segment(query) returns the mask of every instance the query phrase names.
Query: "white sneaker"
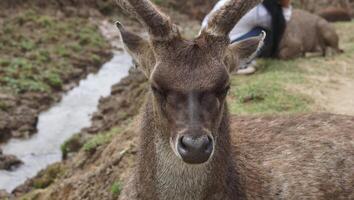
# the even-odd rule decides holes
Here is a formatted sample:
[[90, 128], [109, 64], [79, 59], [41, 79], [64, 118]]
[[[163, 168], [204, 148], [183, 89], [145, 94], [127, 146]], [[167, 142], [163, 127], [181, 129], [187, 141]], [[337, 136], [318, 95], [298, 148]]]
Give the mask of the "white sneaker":
[[256, 71], [255, 64], [256, 66], [256, 61], [252, 61], [246, 68], [238, 69], [236, 72], [237, 75], [249, 75], [255, 73]]

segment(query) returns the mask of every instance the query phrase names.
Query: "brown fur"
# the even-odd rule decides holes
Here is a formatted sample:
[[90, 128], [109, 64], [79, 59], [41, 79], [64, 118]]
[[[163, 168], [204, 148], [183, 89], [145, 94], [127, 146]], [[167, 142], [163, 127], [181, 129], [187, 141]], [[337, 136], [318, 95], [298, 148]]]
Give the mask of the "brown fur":
[[322, 18], [318, 16], [303, 10], [295, 9], [291, 19], [288, 23], [283, 37], [280, 43], [278, 56], [282, 59], [288, 59], [295, 58], [300, 56], [304, 56], [308, 52], [321, 52], [324, 57], [328, 51], [327, 50], [331, 49], [338, 53], [343, 52], [339, 47], [339, 37], [332, 25]]
[[[230, 84], [229, 71], [252, 58], [262, 45], [264, 39], [264, 35], [252, 38], [230, 45], [227, 30], [235, 24], [220, 23], [218, 28], [218, 19], [222, 22], [239, 8], [245, 14], [246, 9], [252, 9], [249, 5], [256, 2], [234, 0], [215, 14], [215, 18], [209, 22], [208, 27], [214, 27], [213, 30], [224, 30], [217, 32], [202, 30], [200, 35], [194, 40], [185, 40], [179, 34], [172, 37], [168, 35], [164, 38], [156, 39], [155, 31], [149, 31], [152, 40], [148, 41], [124, 29], [122, 25], [118, 24], [125, 47], [137, 62], [149, 81], [151, 89], [141, 115], [139, 132], [140, 136], [138, 161], [137, 166], [130, 181], [122, 191], [121, 200], [226, 200], [249, 199], [297, 199], [308, 196], [319, 200], [324, 195], [324, 191], [311, 190], [307, 191], [293, 181], [301, 180], [308, 184], [313, 182], [307, 179], [298, 179], [300, 175], [312, 172], [301, 167], [302, 155], [291, 155], [292, 163], [288, 165], [299, 166], [298, 171], [286, 168], [280, 168], [282, 172], [272, 171], [271, 161], [278, 162], [280, 167], [283, 158], [285, 167], [288, 160], [281, 156], [288, 152], [317, 146], [310, 142], [312, 137], [316, 139], [318, 135], [308, 136], [295, 136], [285, 132], [283, 141], [281, 135], [269, 133], [265, 130], [259, 131], [253, 136], [238, 135], [235, 130], [237, 126], [230, 130], [230, 122], [226, 100], [226, 95]], [[182, 136], [191, 136], [196, 137], [207, 135], [211, 137], [213, 144], [213, 152], [207, 161], [196, 165], [189, 164], [183, 160], [176, 147]], [[322, 166], [319, 158], [308, 165], [314, 169], [332, 169], [334, 175], [341, 173], [349, 177], [347, 167], [342, 171]], [[271, 160], [266, 157], [258, 157], [257, 143], [252, 143], [252, 137], [261, 145], [259, 149], [264, 150], [261, 155], [267, 155]], [[338, 148], [343, 147], [341, 150], [350, 152], [349, 141], [347, 146], [340, 146], [341, 140], [334, 138], [337, 142]], [[277, 137], [275, 145], [281, 145], [279, 150], [268, 140], [262, 143], [262, 139], [272, 138]], [[342, 152], [325, 149], [329, 154], [329, 159]], [[317, 180], [325, 189], [327, 183]], [[352, 141], [348, 133], [342, 133]], [[346, 188], [348, 184], [343, 182], [342, 188]], [[292, 144], [296, 144], [300, 149], [293, 148]], [[161, 16], [156, 9], [154, 15]], [[244, 145], [249, 146], [250, 150], [244, 149]], [[173, 25], [162, 25], [164, 27], [173, 27]], [[309, 177], [318, 178], [317, 174]], [[228, 9], [236, 9], [229, 13]], [[343, 191], [340, 187], [335, 191]], [[144, 0], [141, 7], [145, 7]], [[274, 153], [267, 154], [267, 150]]]
[[325, 19], [330, 22], [348, 21], [351, 21], [351, 16], [350, 12], [346, 9], [340, 8], [336, 8], [332, 7], [330, 8], [324, 9], [320, 11], [319, 10], [319, 15]]
[[208, 32], [209, 34], [216, 35], [225, 35], [231, 31], [234, 26], [241, 18], [244, 15], [252, 8], [261, 2], [260, 0], [252, 1], [233, 0], [229, 0], [223, 7], [216, 12], [214, 12], [208, 21], [208, 26], [204, 31]]
[[116, 0], [117, 3], [121, 8], [137, 18], [147, 29], [150, 35], [153, 40], [167, 40], [179, 35], [177, 28], [171, 23], [169, 18], [162, 13], [158, 11], [156, 7], [148, 0], [130, 0], [128, 1], [124, 0]]
[[348, 9], [348, 8], [351, 9], [351, 2], [349, 2], [353, 0], [294, 0], [293, 3], [302, 9], [304, 9], [312, 13], [317, 13], [321, 10], [328, 7], [332, 7]]
[[243, 168], [248, 165], [257, 166], [254, 170], [256, 178], [260, 178], [258, 174], [266, 174], [267, 176], [264, 181], [266, 188], [267, 194], [271, 196], [264, 199], [285, 199], [289, 200], [306, 199], [326, 200], [337, 199], [354, 199], [354, 193], [353, 189], [354, 181], [354, 136], [353, 132], [354, 128], [354, 117], [326, 114], [307, 114], [309, 115], [287, 116], [280, 117], [278, 116], [239, 118], [233, 116], [231, 126], [234, 148], [234, 154], [237, 160], [241, 160], [245, 165], [240, 167], [241, 171], [240, 170], [241, 180], [246, 180], [246, 182], [242, 184], [246, 186], [245, 190], [252, 193], [254, 189], [252, 184], [247, 184], [247, 180], [251, 174]]

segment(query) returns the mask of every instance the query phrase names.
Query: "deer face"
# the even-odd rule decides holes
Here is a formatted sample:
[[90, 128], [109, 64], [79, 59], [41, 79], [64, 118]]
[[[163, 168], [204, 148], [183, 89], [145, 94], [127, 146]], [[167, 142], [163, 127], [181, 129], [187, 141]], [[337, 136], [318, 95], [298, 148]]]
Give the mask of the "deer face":
[[150, 77], [150, 82], [156, 106], [158, 107], [160, 117], [166, 119], [167, 133], [171, 147], [177, 156], [181, 158], [188, 163], [197, 164], [206, 162], [210, 157], [213, 151], [221, 116], [223, 113], [225, 98], [229, 88], [229, 74], [227, 68], [224, 63], [216, 58], [209, 55], [209, 51], [201, 46], [196, 45], [194, 41], [179, 41], [182, 48], [171, 54], [166, 56], [166, 60], [156, 65]]
[[[128, 31], [119, 23], [117, 25], [121, 33], [121, 37], [127, 50], [136, 61], [149, 80], [151, 89], [155, 114], [163, 131], [160, 137], [165, 139], [170, 145], [174, 153], [186, 163], [191, 164], [202, 164], [211, 159], [213, 152], [217, 148], [218, 131], [223, 114], [226, 96], [230, 86], [229, 72], [242, 62], [246, 62], [259, 48], [265, 35], [248, 39], [235, 44], [229, 45], [228, 32], [223, 34], [225, 27], [214, 27], [210, 24], [195, 40], [185, 40], [180, 36], [176, 27], [147, 1], [135, 1], [131, 0], [129, 9], [136, 11], [145, 7], [145, 12], [153, 12], [148, 19], [144, 19], [142, 13], [138, 18], [149, 28], [150, 40], [146, 40]], [[230, 1], [233, 6], [239, 1]], [[160, 19], [159, 24], [155, 20]], [[213, 17], [221, 17], [217, 15]]]

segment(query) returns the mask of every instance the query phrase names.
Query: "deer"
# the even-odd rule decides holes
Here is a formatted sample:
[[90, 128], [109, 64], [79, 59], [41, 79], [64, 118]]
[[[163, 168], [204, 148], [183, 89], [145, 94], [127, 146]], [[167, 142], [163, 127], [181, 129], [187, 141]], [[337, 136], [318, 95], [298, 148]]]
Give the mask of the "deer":
[[291, 20], [287, 24], [285, 31], [278, 48], [278, 57], [285, 60], [299, 57], [304, 56], [308, 53], [321, 53], [322, 56], [326, 56], [332, 53], [339, 54], [343, 52], [343, 50], [339, 48], [339, 37], [334, 27], [327, 21], [323, 18], [317, 15], [308, 12], [304, 10], [294, 9]]
[[[241, 17], [262, 0], [230, 0], [219, 10], [210, 17], [208, 23], [194, 39], [188, 40], [182, 37], [176, 25], [149, 0], [116, 0], [119, 6], [137, 19], [147, 31], [150, 38], [146, 39], [126, 29], [121, 22], [115, 22], [126, 50], [130, 54], [146, 77], [150, 87], [145, 103], [142, 108], [137, 131], [139, 135], [137, 162], [130, 178], [125, 185], [119, 198], [121, 200], [224, 200], [251, 199], [321, 199], [326, 191], [316, 190], [316, 186], [332, 187], [328, 192], [332, 192], [334, 181], [321, 177], [323, 171], [336, 175], [337, 179], [341, 177], [352, 177], [340, 183], [332, 194], [337, 197], [350, 198], [354, 197], [354, 192], [352, 186], [354, 175], [352, 168], [354, 161], [353, 135], [348, 132], [338, 132], [341, 136], [329, 135], [328, 145], [346, 144], [346, 148], [330, 148], [334, 157], [349, 158], [341, 162], [341, 166], [338, 170], [321, 165], [321, 159], [317, 160], [324, 152], [315, 149], [313, 154], [307, 147], [312, 141], [308, 139], [301, 139], [304, 135], [288, 134], [285, 139], [275, 133], [262, 134], [258, 131], [256, 136], [239, 134], [236, 130], [237, 124], [229, 113], [226, 99], [230, 86], [230, 72], [241, 63], [246, 62], [255, 56], [263, 44], [265, 33], [231, 44], [228, 34]], [[294, 155], [289, 157], [295, 159], [289, 168], [283, 167], [289, 163], [280, 159], [285, 152], [277, 152], [280, 148], [266, 149], [278, 145], [272, 140], [263, 140], [263, 138], [274, 138], [287, 151], [294, 151]], [[316, 156], [312, 164], [314, 168], [302, 167], [301, 158], [305, 156]], [[309, 150], [296, 156], [296, 151], [291, 146]], [[272, 166], [267, 158], [278, 163]], [[320, 136], [311, 134], [311, 138], [318, 138]], [[315, 190], [307, 189], [314, 184]], [[259, 141], [256, 145], [248, 142]], [[331, 139], [339, 142], [332, 144]]]
[[348, 21], [351, 21], [351, 14], [349, 9], [339, 8], [333, 7], [330, 7], [323, 9], [318, 12], [319, 16], [320, 16], [330, 22]]

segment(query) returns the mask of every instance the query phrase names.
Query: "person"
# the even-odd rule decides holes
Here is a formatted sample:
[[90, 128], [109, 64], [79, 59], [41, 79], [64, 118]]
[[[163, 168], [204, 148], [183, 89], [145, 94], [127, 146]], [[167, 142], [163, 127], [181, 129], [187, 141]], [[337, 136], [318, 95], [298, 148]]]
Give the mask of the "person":
[[[277, 53], [277, 49], [283, 34], [286, 26], [286, 22], [290, 20], [292, 12], [291, 0], [264, 0], [263, 2], [252, 9], [242, 17], [232, 30], [229, 35], [231, 43], [235, 42], [251, 37], [258, 36], [264, 31], [266, 32], [266, 36], [264, 46], [260, 52], [258, 56], [265, 57], [275, 57]], [[236, 73], [239, 74], [253, 74], [256, 70], [255, 66], [256, 64], [256, 60], [252, 60], [242, 66], [240, 66]], [[205, 17], [202, 23], [202, 27], [207, 26], [207, 22], [209, 18], [213, 13], [224, 5], [228, 0], [220, 0], [214, 7], [210, 13]]]

